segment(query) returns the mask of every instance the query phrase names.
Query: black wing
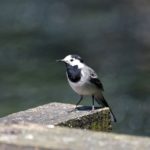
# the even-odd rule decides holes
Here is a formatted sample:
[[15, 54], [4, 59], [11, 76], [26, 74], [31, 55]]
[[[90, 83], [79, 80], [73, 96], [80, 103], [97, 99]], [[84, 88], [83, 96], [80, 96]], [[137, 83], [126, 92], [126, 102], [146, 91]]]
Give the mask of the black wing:
[[102, 85], [101, 81], [97, 78], [92, 78], [91, 76], [90, 81], [91, 82], [97, 86], [99, 88], [104, 91], [103, 85]]
[[94, 84], [100, 89], [103, 91], [104, 91], [104, 90], [103, 86], [101, 82], [98, 78], [97, 74], [96, 73], [92, 68], [88, 67], [88, 69], [90, 73], [90, 82]]

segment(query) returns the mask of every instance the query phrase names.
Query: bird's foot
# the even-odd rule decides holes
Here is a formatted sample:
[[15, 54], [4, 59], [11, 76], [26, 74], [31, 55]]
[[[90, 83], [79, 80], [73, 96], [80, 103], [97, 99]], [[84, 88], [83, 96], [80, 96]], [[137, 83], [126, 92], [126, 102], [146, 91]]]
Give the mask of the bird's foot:
[[77, 106], [71, 110], [68, 111], [68, 113], [74, 112], [78, 110]]

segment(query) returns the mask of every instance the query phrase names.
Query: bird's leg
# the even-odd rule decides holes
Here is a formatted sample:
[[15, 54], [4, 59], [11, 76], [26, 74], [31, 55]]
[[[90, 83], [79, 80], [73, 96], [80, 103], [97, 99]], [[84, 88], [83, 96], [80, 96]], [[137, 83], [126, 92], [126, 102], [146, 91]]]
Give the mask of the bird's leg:
[[78, 104], [82, 101], [83, 97], [84, 96], [80, 96], [80, 98], [78, 102], [77, 101], [76, 106], [73, 110], [69, 110], [68, 113], [70, 113], [76, 111], [77, 109]]
[[82, 100], [83, 100], [83, 96], [80, 96], [80, 98], [78, 102], [76, 104], [76, 108], [74, 109], [77, 109], [77, 107]]
[[94, 110], [95, 109], [94, 104], [94, 95], [92, 95], [92, 110]]

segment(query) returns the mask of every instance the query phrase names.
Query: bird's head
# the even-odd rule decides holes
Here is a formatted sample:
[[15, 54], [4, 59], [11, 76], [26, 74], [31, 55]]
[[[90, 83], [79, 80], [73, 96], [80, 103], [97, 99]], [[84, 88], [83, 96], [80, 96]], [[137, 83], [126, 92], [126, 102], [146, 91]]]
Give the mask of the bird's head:
[[78, 66], [78, 68], [80, 68], [84, 67], [84, 64], [82, 58], [78, 55], [68, 55], [64, 58], [56, 61], [61, 62], [63, 62], [68, 65], [74, 66]]

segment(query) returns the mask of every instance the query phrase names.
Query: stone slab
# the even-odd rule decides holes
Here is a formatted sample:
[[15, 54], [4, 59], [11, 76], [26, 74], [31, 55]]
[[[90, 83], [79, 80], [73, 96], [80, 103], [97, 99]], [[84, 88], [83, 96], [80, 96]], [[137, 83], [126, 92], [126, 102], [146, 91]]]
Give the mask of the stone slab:
[[92, 112], [91, 107], [84, 106], [80, 106], [79, 105], [78, 110], [74, 111], [75, 105], [70, 104], [58, 103], [52, 103], [23, 111], [6, 116], [7, 117], [0, 118], [0, 123], [6, 123], [8, 124], [21, 122], [22, 123], [31, 122], [29, 123], [34, 123], [42, 125], [52, 125], [61, 126], [72, 127], [76, 128], [89, 129], [101, 131], [111, 131], [112, 127], [111, 122], [109, 108], [102, 108], [100, 109], [98, 108], [93, 111]]
[[90, 150], [98, 150], [102, 149], [107, 150], [149, 150], [150, 148], [150, 138], [144, 137], [139, 137], [131, 136], [116, 134], [100, 132], [88, 131], [90, 130], [72, 129], [63, 127], [59, 127], [47, 125], [46, 126], [28, 123], [21, 123], [17, 124], [0, 124], [0, 150], [54, 150], [83, 150], [81, 149]]

